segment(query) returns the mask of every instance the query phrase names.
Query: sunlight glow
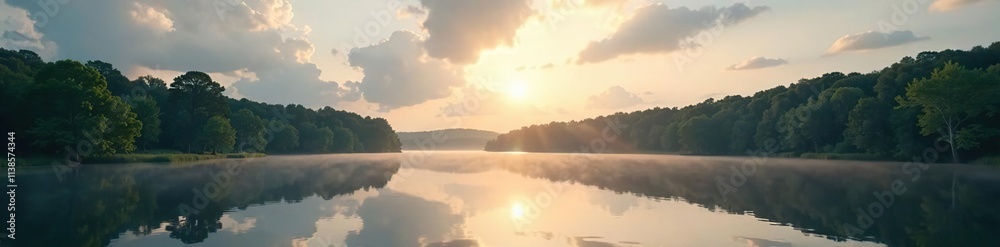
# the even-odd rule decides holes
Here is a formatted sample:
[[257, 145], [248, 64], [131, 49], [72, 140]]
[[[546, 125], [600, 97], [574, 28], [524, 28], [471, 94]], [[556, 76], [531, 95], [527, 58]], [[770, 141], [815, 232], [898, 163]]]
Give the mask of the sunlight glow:
[[513, 99], [517, 100], [521, 100], [525, 98], [526, 97], [528, 93], [528, 89], [526, 84], [522, 82], [513, 82], [508, 85], [507, 92], [509, 96]]
[[523, 219], [525, 215], [525, 210], [524, 206], [520, 203], [518, 202], [514, 202], [511, 208], [511, 217], [515, 219]]

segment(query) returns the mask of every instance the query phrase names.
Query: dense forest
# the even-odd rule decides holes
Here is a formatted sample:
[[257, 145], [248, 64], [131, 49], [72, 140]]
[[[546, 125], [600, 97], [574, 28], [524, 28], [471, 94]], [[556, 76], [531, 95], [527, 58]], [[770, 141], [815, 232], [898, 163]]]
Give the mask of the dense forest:
[[18, 146], [21, 152], [47, 156], [70, 155], [107, 155], [149, 151], [154, 152], [219, 153], [232, 152], [311, 153], [398, 152], [401, 146], [393, 129], [385, 119], [368, 117], [328, 107], [316, 110], [297, 105], [274, 105], [242, 99], [236, 100], [222, 94], [226, 89], [204, 72], [191, 71], [176, 77], [169, 83], [152, 75], [129, 79], [111, 64], [100, 61], [79, 62], [70, 60], [44, 62], [36, 53], [26, 50], [14, 51], [0, 48], [0, 120], [4, 131], [14, 131], [27, 144]]
[[680, 108], [656, 108], [628, 113], [619, 113], [580, 121], [562, 122], [528, 126], [499, 136], [486, 144], [486, 151], [574, 152], [597, 150], [609, 152], [647, 152], [715, 155], [745, 155], [763, 150], [780, 156], [795, 157], [908, 160], [940, 142], [953, 148], [941, 155], [948, 161], [962, 162], [1000, 154], [1000, 57], [1000, 41], [987, 47], [977, 46], [969, 50], [946, 50], [938, 52], [921, 52], [915, 57], [906, 57], [884, 69], [867, 73], [848, 73], [835, 72], [758, 92], [751, 96], [728, 96], [718, 100], [710, 98], [701, 103]]

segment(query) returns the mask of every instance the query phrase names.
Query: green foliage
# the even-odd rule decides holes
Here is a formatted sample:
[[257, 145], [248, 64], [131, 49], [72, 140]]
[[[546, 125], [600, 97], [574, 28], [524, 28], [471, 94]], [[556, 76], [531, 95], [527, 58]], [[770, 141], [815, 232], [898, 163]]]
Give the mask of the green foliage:
[[956, 161], [960, 160], [956, 149], [970, 149], [978, 146], [980, 140], [996, 137], [1000, 130], [972, 122], [983, 115], [991, 115], [996, 113], [1000, 100], [1000, 74], [987, 72], [981, 69], [968, 69], [956, 63], [949, 62], [942, 68], [935, 70], [931, 77], [917, 80], [909, 84], [906, 89], [906, 97], [899, 96], [896, 98], [901, 107], [917, 107], [923, 110], [918, 117], [918, 124], [921, 128], [920, 133], [926, 136], [936, 134], [941, 130], [941, 138], [952, 145], [952, 155]]
[[126, 98], [126, 100], [136, 114], [138, 119], [142, 125], [140, 132], [140, 138], [136, 141], [139, 141], [140, 145], [143, 149], [150, 146], [154, 145], [159, 141], [159, 137], [162, 131], [160, 125], [160, 109], [155, 101], [150, 97], [145, 96], [141, 97], [132, 97]]
[[[680, 108], [656, 108], [628, 113], [620, 113], [577, 121], [528, 126], [498, 136], [485, 146], [487, 151], [531, 151], [548, 152], [569, 151], [598, 152], [675, 152], [680, 153], [742, 155], [763, 150], [780, 156], [795, 157], [803, 156], [825, 158], [887, 158], [906, 160], [921, 156], [925, 149], [940, 145], [934, 142], [940, 136], [948, 136], [946, 117], [954, 114], [951, 144], [973, 158], [995, 154], [1000, 148], [1000, 103], [1000, 75], [1000, 41], [986, 48], [978, 46], [967, 51], [949, 50], [934, 52], [922, 52], [915, 57], [906, 57], [884, 69], [864, 74], [832, 72], [818, 77], [801, 79], [796, 83], [764, 90], [749, 96], [728, 96], [720, 100], [708, 99], [700, 103]], [[623, 125], [621, 135], [604, 136], [602, 131], [609, 126], [607, 118]], [[936, 111], [934, 105], [951, 105], [950, 111]], [[605, 144], [605, 149], [585, 149], [593, 143]]]
[[333, 151], [341, 153], [350, 153], [356, 151], [355, 146], [359, 141], [357, 136], [349, 129], [342, 127], [335, 127], [333, 130]]
[[[36, 75], [35, 82], [26, 93], [27, 98], [42, 99], [33, 101], [29, 108], [33, 110], [30, 118], [35, 120], [34, 126], [28, 130], [32, 141], [31, 145], [42, 150], [49, 150], [54, 153], [60, 153], [67, 149], [87, 144], [91, 145], [96, 154], [112, 154], [118, 152], [129, 152], [135, 149], [134, 141], [140, 134], [141, 124], [128, 105], [119, 98], [111, 95], [102, 76], [94, 70], [74, 61], [62, 60], [48, 65]], [[51, 95], [58, 95], [58, 97], [48, 97]]]
[[209, 119], [202, 129], [199, 135], [200, 143], [204, 143], [204, 150], [214, 153], [219, 152], [227, 152], [231, 151], [236, 141], [236, 131], [230, 124], [229, 120], [221, 116], [216, 116]]
[[888, 119], [891, 107], [874, 98], [871, 97], [860, 100], [848, 115], [848, 123], [844, 135], [846, 141], [863, 150], [869, 153], [885, 155], [890, 154], [893, 148], [891, 142], [885, 141], [893, 138]]
[[266, 150], [268, 152], [284, 153], [292, 151], [299, 146], [299, 131], [294, 126], [286, 124], [280, 121], [274, 120], [270, 123], [273, 138], [267, 143]]
[[142, 76], [132, 81], [130, 85], [134, 87], [130, 91], [128, 95], [134, 97], [141, 97], [146, 96], [152, 98], [157, 104], [157, 105], [162, 107], [168, 103], [169, 91], [166, 83], [162, 79], [156, 78], [150, 75]]
[[326, 127], [319, 128], [315, 124], [309, 123], [305, 123], [298, 127], [301, 134], [300, 139], [300, 146], [306, 147], [305, 151], [315, 153], [324, 153], [329, 152], [332, 144], [334, 135], [333, 131]]
[[131, 88], [130, 81], [117, 69], [111, 64], [99, 60], [95, 61], [88, 61], [85, 65], [94, 69], [105, 78], [108, 86], [108, 90], [115, 96], [123, 96], [128, 95]]
[[[399, 152], [401, 146], [394, 131], [385, 119], [366, 117], [353, 113], [328, 107], [316, 110], [297, 105], [274, 105], [242, 99], [232, 99], [222, 95], [225, 89], [204, 72], [191, 71], [177, 77], [168, 85], [164, 80], [151, 76], [142, 76], [131, 81], [110, 63], [89, 60], [86, 65], [67, 60], [46, 64], [35, 52], [0, 49], [0, 106], [0, 127], [26, 133], [28, 144], [22, 151], [45, 156], [82, 155], [93, 157], [132, 152], [139, 145], [143, 150], [176, 150], [175, 152], [198, 153], [205, 151], [222, 151], [233, 148], [227, 139], [228, 131], [217, 120], [209, 127], [209, 120], [215, 117], [232, 117], [231, 128], [235, 130], [234, 138], [244, 144], [238, 147], [242, 150], [293, 153], [363, 152]], [[317, 136], [310, 135], [306, 145], [300, 145], [299, 133], [295, 126], [301, 126], [307, 123], [314, 125]], [[212, 133], [208, 137], [201, 133]]]
[[202, 129], [212, 117], [226, 115], [229, 111], [226, 99], [221, 93], [226, 89], [218, 83], [212, 80], [210, 76], [202, 72], [192, 71], [177, 77], [170, 85], [168, 100], [170, 108], [165, 112], [166, 118], [172, 120], [165, 123], [167, 131], [178, 135], [170, 135], [175, 148], [190, 151], [198, 139], [196, 131], [188, 131], [192, 129]]
[[236, 131], [237, 151], [263, 151], [268, 141], [264, 138], [265, 133], [265, 121], [260, 118], [247, 109], [242, 109], [233, 114], [231, 121], [233, 126]]
[[680, 143], [688, 150], [698, 153], [709, 153], [713, 148], [713, 140], [710, 138], [715, 130], [711, 119], [704, 115], [702, 115], [690, 119], [687, 121], [679, 128], [678, 133], [680, 137]]

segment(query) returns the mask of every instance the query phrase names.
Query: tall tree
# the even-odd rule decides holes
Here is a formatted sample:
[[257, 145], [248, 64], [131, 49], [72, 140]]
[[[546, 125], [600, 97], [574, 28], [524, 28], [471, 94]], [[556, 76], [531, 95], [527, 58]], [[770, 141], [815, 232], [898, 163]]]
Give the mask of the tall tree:
[[137, 88], [129, 93], [130, 96], [148, 96], [155, 100], [158, 105], [162, 107], [168, 103], [169, 92], [167, 85], [163, 80], [150, 75], [142, 76], [130, 82]]
[[342, 127], [336, 127], [333, 129], [334, 133], [333, 146], [332, 151], [343, 153], [350, 153], [355, 151], [355, 145], [359, 142], [358, 138], [350, 129]]
[[83, 144], [89, 144], [97, 154], [112, 154], [118, 152], [129, 152], [135, 149], [134, 141], [140, 134], [141, 124], [128, 105], [119, 98], [111, 95], [103, 78], [98, 72], [75, 61], [63, 60], [48, 65], [37, 74], [35, 82], [29, 90], [27, 98], [38, 99], [46, 99], [33, 101], [30, 106], [33, 111], [31, 118], [35, 119], [34, 126], [28, 131], [33, 140], [32, 145], [53, 153], [63, 152], [67, 146], [72, 147]]
[[231, 121], [233, 126], [236, 131], [237, 143], [237, 151], [264, 151], [267, 141], [264, 136], [265, 134], [265, 121], [260, 118], [247, 109], [242, 109], [233, 114]]
[[315, 124], [307, 122], [298, 127], [301, 134], [300, 141], [301, 150], [312, 153], [324, 153], [329, 152], [333, 142], [334, 135], [333, 131], [326, 127], [319, 128]]
[[267, 152], [275, 152], [280, 153], [289, 152], [299, 146], [299, 131], [292, 125], [276, 120], [272, 120], [268, 126], [271, 128], [271, 137], [267, 144], [266, 149]]
[[710, 146], [713, 145], [712, 135], [715, 130], [712, 126], [712, 121], [708, 116], [701, 115], [690, 119], [681, 126], [678, 131], [680, 138], [679, 142], [692, 152], [705, 154], [710, 153], [714, 149]]
[[105, 78], [108, 85], [108, 89], [114, 96], [122, 96], [130, 94], [132, 89], [129, 79], [122, 74], [118, 69], [114, 68], [112, 64], [98, 60], [86, 62], [86, 66], [93, 68]]
[[952, 146], [951, 152], [955, 162], [961, 162], [956, 149], [968, 149], [974, 147], [978, 140], [991, 137], [1000, 133], [992, 126], [988, 127], [980, 123], [971, 123], [967, 120], [973, 119], [983, 114], [995, 114], [997, 110], [997, 105], [1000, 101], [1000, 76], [996, 73], [988, 73], [981, 69], [970, 70], [954, 62], [947, 62], [943, 67], [935, 70], [930, 78], [915, 80], [906, 87], [906, 98], [901, 96], [896, 98], [901, 107], [916, 106], [921, 108], [921, 113], [918, 117], [918, 124], [921, 128], [921, 135], [933, 135], [942, 129], [941, 138]]
[[222, 116], [214, 116], [209, 119], [200, 132], [199, 138], [204, 147], [204, 151], [209, 151], [213, 153], [220, 152], [230, 152], [235, 144], [236, 136], [236, 130], [231, 125], [229, 120]]
[[892, 130], [889, 125], [889, 114], [891, 107], [872, 97], [861, 99], [848, 116], [848, 120], [847, 127], [844, 133], [845, 140], [856, 147], [870, 153], [883, 155], [890, 154], [893, 147], [893, 140]]
[[202, 72], [193, 71], [177, 77], [170, 85], [169, 94], [170, 107], [167, 111], [168, 119], [172, 119], [168, 123], [168, 132], [178, 134], [173, 136], [173, 143], [175, 147], [190, 152], [197, 139], [192, 129], [201, 129], [211, 117], [226, 115], [229, 111], [226, 97], [221, 93], [226, 89], [218, 83], [212, 80], [210, 76]]
[[159, 137], [161, 133], [160, 122], [160, 110], [155, 100], [148, 96], [140, 96], [138, 97], [126, 97], [125, 101], [130, 105], [137, 116], [138, 120], [142, 123], [142, 127], [140, 131], [140, 138], [137, 140], [144, 151], [148, 147], [154, 145], [159, 141]]

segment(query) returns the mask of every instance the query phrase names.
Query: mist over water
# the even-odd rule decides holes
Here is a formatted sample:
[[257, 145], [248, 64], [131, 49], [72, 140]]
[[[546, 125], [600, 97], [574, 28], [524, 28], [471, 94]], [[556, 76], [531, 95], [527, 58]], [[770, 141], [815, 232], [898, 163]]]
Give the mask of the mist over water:
[[830, 161], [744, 157], [711, 157], [656, 155], [499, 153], [473, 152], [405, 152], [401, 154], [372, 154], [287, 156], [165, 165], [144, 164], [83, 166], [60, 183], [49, 169], [24, 171], [20, 186], [25, 220], [17, 229], [25, 237], [17, 246], [331, 246], [996, 246], [999, 241], [988, 236], [1000, 230], [1000, 217], [993, 208], [1000, 199], [1000, 171], [980, 166], [902, 163]]

